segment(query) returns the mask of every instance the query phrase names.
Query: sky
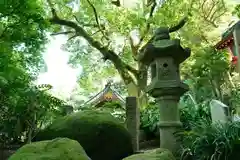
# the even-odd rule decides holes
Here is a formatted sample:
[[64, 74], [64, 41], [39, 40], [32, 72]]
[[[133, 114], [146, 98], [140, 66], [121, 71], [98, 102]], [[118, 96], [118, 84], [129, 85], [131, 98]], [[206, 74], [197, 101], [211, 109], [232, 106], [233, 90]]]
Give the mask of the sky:
[[68, 61], [70, 53], [62, 50], [61, 45], [65, 43], [67, 41], [67, 37], [66, 37], [62, 35], [57, 35], [59, 36], [52, 37], [50, 38], [50, 42], [47, 46], [47, 50], [43, 53], [46, 64], [48, 69], [47, 72], [43, 73], [40, 74], [37, 81], [37, 84], [51, 84], [53, 87], [52, 91], [54, 95], [62, 97], [63, 96], [69, 96], [73, 88], [77, 85], [76, 80], [77, 82], [77, 76], [82, 73], [80, 72], [82, 71], [81, 67], [80, 67], [76, 69], [72, 68], [68, 65]]

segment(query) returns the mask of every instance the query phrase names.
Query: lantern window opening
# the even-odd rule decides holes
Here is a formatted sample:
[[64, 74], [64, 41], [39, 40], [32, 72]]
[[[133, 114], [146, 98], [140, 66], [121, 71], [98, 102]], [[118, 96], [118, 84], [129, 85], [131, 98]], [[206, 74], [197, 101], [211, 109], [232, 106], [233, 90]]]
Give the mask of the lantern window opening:
[[151, 65], [151, 78], [154, 79], [157, 75], [156, 71], [157, 73], [157, 66], [155, 62], [152, 64]]
[[163, 67], [165, 68], [169, 66], [168, 65], [167, 63], [163, 63]]

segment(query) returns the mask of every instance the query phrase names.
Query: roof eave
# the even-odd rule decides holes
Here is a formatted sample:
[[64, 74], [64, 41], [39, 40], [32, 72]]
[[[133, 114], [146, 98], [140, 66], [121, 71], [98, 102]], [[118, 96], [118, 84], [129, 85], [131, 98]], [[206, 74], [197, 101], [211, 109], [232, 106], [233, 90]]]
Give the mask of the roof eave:
[[233, 34], [230, 34], [227, 38], [223, 39], [215, 45], [215, 48], [220, 49], [219, 47], [224, 43], [229, 40], [233, 37]]

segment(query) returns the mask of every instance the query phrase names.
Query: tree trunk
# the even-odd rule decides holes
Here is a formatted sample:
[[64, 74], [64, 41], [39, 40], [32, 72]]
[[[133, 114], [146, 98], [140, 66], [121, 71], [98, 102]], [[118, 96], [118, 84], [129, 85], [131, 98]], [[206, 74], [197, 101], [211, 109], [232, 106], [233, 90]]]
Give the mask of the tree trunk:
[[147, 85], [148, 75], [148, 69], [147, 71], [148, 67], [147, 66], [140, 63], [138, 63], [139, 73], [138, 77], [137, 78], [138, 89], [139, 101], [140, 108], [144, 108], [147, 104], [148, 103], [148, 99], [145, 91]]

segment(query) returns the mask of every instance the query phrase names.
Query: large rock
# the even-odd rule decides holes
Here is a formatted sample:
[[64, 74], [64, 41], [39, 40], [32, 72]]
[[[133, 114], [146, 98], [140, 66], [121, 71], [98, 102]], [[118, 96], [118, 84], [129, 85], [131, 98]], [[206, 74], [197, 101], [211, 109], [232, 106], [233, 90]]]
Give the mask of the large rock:
[[171, 152], [165, 149], [163, 149], [159, 148], [159, 149], [150, 150], [145, 152], [145, 153], [136, 154], [123, 159], [124, 160], [175, 160], [175, 158]]
[[89, 157], [93, 160], [121, 160], [126, 157], [132, 154], [133, 152], [131, 140], [131, 137], [126, 128], [116, 119], [109, 113], [101, 111], [92, 111], [86, 110], [88, 111], [83, 111], [76, 113], [71, 114], [57, 120], [52, 124], [42, 131], [36, 136], [36, 140], [44, 140], [53, 139], [57, 137], [65, 137], [76, 140], [80, 143], [86, 152]]
[[66, 138], [56, 138], [56, 139], [48, 141], [42, 141], [24, 145], [24, 146], [17, 150], [17, 152], [11, 156], [8, 160], [62, 160], [90, 160], [90, 159], [86, 154], [84, 150], [80, 144], [77, 141]]

